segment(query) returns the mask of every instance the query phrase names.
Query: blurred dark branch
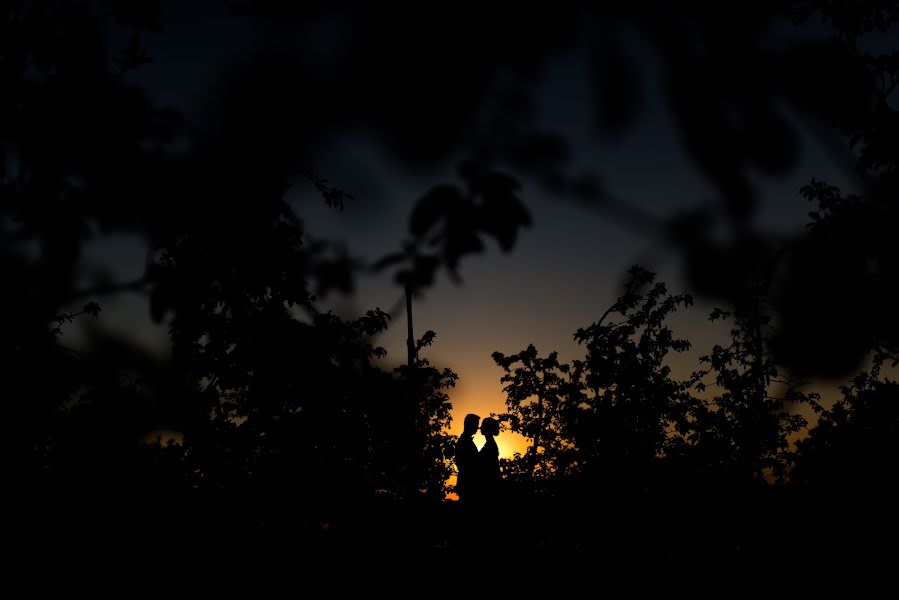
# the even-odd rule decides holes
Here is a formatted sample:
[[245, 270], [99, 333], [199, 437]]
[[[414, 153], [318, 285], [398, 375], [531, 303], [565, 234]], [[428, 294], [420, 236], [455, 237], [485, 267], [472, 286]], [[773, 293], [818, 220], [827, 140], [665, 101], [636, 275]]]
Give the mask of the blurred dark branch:
[[62, 350], [73, 354], [80, 359], [81, 355], [78, 351], [74, 349], [57, 343], [56, 347]]
[[73, 292], [68, 300], [74, 300], [87, 297], [111, 295], [123, 292], [145, 292], [149, 282], [146, 276], [126, 282], [108, 283], [99, 284], [95, 286]]
[[66, 323], [71, 323], [76, 317], [87, 314], [96, 317], [98, 316], [101, 309], [99, 304], [95, 302], [90, 302], [85, 305], [81, 311], [70, 313], [64, 313], [56, 316], [53, 320], [57, 321], [59, 325]]
[[[51, 330], [51, 335], [55, 338], [62, 334], [62, 326], [67, 323], [73, 323], [75, 318], [84, 315], [89, 315], [96, 318], [100, 314], [101, 308], [99, 304], [93, 301], [86, 303], [81, 311], [69, 313], [63, 313], [53, 318], [58, 324]], [[56, 345], [61, 349], [68, 351], [80, 356], [76, 350], [57, 344]]]
[[138, 31], [134, 31], [131, 38], [130, 45], [122, 48], [113, 59], [113, 63], [117, 67], [116, 78], [122, 78], [129, 71], [136, 70], [141, 66], [152, 62], [152, 60], [143, 44], [141, 35]]
[[351, 200], [353, 196], [341, 189], [328, 185], [328, 180], [315, 174], [312, 169], [304, 169], [299, 172], [310, 180], [322, 196], [329, 207], [337, 208], [342, 212], [345, 200]]

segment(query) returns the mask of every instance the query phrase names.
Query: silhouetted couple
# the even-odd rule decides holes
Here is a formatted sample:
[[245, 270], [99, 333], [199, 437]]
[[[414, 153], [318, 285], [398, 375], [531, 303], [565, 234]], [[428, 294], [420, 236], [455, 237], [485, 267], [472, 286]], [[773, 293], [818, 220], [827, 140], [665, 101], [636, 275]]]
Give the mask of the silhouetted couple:
[[[489, 417], [480, 422], [480, 417], [475, 414], [467, 414], [464, 420], [464, 429], [457, 442], [455, 450], [455, 460], [457, 471], [456, 489], [459, 499], [463, 522], [463, 529], [474, 535], [480, 530], [480, 526], [490, 521], [498, 498], [500, 476], [498, 448], [494, 438], [499, 432], [499, 422]], [[479, 428], [481, 432], [486, 440], [479, 452], [472, 438]]]

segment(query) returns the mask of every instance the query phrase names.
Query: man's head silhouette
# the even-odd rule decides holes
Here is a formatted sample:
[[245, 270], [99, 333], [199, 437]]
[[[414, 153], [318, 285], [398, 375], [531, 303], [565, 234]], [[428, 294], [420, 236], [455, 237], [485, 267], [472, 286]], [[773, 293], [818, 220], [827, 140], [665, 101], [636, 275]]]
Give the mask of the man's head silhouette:
[[473, 435], [477, 431], [479, 426], [480, 418], [477, 414], [470, 413], [465, 416], [464, 423], [464, 434], [469, 435]]

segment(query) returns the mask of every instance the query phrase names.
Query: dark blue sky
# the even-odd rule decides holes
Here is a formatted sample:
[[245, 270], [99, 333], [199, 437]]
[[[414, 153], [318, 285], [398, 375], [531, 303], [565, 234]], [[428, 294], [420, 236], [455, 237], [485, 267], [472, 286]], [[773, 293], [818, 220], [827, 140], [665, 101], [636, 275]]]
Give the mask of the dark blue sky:
[[[534, 220], [508, 255], [491, 243], [484, 254], [462, 260], [460, 285], [442, 276], [414, 305], [416, 331], [435, 330], [438, 338], [427, 354], [434, 363], [454, 369], [461, 377], [453, 396], [455, 431], [465, 412], [502, 411], [501, 374], [489, 355], [496, 349], [509, 354], [534, 343], [543, 353], [558, 349], [565, 360], [578, 355], [572, 332], [596, 320], [614, 299], [625, 270], [635, 262], [659, 273], [673, 291], [692, 290], [683, 273], [683, 256], [666, 236], [665, 223], [683, 212], [705, 210], [712, 218], [711, 235], [725, 242], [735, 231], [723, 207], [721, 192], [685, 144], [690, 134], [672, 113], [668, 91], [672, 75], [667, 58], [640, 28], [614, 19], [604, 31], [627, 55], [630, 77], [637, 85], [635, 117], [619, 130], [604, 130], [598, 124], [592, 29], [559, 48], [548, 47], [525, 76], [514, 67], [491, 69], [477, 97], [480, 102], [460, 120], [464, 129], [457, 142], [440, 151], [424, 149], [418, 161], [408, 133], [385, 132], [397, 119], [389, 105], [390, 93], [364, 85], [335, 84], [335, 94], [356, 96], [339, 98], [340, 110], [322, 117], [313, 110], [275, 133], [288, 139], [297, 131], [315, 130], [311, 151], [294, 156], [297, 168], [310, 167], [354, 196], [341, 213], [325, 206], [308, 181], [296, 176], [288, 197], [306, 223], [309, 234], [344, 243], [351, 254], [372, 259], [397, 249], [406, 235], [407, 218], [416, 200], [434, 184], [455, 181], [455, 163], [472, 155], [479, 128], [488, 130], [503, 113], [497, 98], [510, 88], [523, 90], [531, 103], [514, 121], [522, 131], [552, 132], [568, 144], [559, 171], [567, 176], [590, 175], [602, 190], [592, 201], [540, 183], [540, 177], [498, 155], [497, 167], [513, 173], [522, 181], [521, 195]], [[339, 82], [361, 28], [354, 15], [337, 11], [299, 23], [230, 16], [219, 2], [163, 2], [162, 31], [144, 38], [153, 61], [128, 77], [145, 88], [153, 102], [174, 107], [196, 129], [214, 129], [235, 78], [244, 77], [259, 56], [279, 56], [308, 76], [305, 82]], [[781, 103], [773, 107], [791, 126], [795, 142], [792, 164], [774, 175], [748, 165], [742, 171], [757, 200], [744, 220], [750, 228], [774, 237], [794, 235], [806, 224], [809, 207], [797, 191], [814, 176], [848, 188], [854, 187], [848, 152], [822, 127]], [[99, 267], [125, 280], [141, 276], [147, 244], [139, 238], [119, 235], [98, 239], [85, 250], [86, 276]], [[158, 348], [165, 348], [165, 327], [151, 325], [145, 300], [133, 295], [104, 300], [103, 325]], [[353, 297], [328, 296], [323, 303], [348, 316], [373, 307], [394, 311], [403, 292], [386, 274], [361, 276]], [[714, 299], [701, 297], [692, 310], [676, 319], [679, 332], [692, 340], [697, 351], [674, 368], [691, 371], [696, 354], [707, 352], [726, 330], [705, 323]], [[432, 80], [431, 69], [440, 68], [448, 86], [474, 81], [454, 71], [446, 56], [433, 63], [410, 44], [405, 72]], [[388, 361], [401, 362], [405, 356], [404, 315], [393, 312], [397, 319], [379, 342], [389, 350]], [[777, 47], [798, 33], [785, 23], [772, 27], [765, 42]], [[278, 86], [258, 86], [259, 106], [278, 101]], [[353, 107], [384, 102], [384, 119]], [[427, 118], [442, 119], [439, 105]], [[736, 74], [708, 72], [709, 79]], [[289, 90], [287, 100], [306, 91]], [[501, 438], [502, 451], [514, 444]], [[416, 88], [396, 89], [398, 96]], [[258, 127], [273, 127], [262, 118]]]

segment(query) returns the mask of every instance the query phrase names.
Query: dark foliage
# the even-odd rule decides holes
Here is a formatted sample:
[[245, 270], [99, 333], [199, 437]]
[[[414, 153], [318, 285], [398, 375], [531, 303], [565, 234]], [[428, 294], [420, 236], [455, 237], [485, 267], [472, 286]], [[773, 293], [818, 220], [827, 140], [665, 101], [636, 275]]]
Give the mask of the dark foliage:
[[[316, 67], [273, 51], [251, 56], [211, 93], [208, 109], [196, 120], [155, 105], [134, 76], [154, 61], [144, 42], [162, 28], [160, 1], [20, 1], [0, 7], [0, 313], [11, 564], [32, 595], [274, 597], [327, 577], [332, 589], [372, 584], [364, 576], [388, 573], [391, 590], [420, 576], [434, 586], [467, 565], [524, 581], [542, 569], [565, 581], [590, 581], [596, 572], [662, 569], [779, 574], [840, 566], [855, 572], [889, 572], [897, 557], [897, 384], [885, 374], [897, 357], [897, 172], [897, 53], [868, 46], [869, 35], [893, 32], [899, 13], [892, 2], [776, 2], [685, 11], [660, 1], [613, 7], [574, 2], [516, 7], [467, 2], [440, 9], [417, 3], [336, 3], [349, 33], [342, 51]], [[670, 292], [651, 272], [635, 267], [620, 297], [599, 320], [575, 332], [585, 356], [567, 363], [532, 346], [515, 354], [494, 353], [508, 397], [501, 423], [531, 440], [527, 453], [505, 462], [503, 487], [486, 537], [517, 552], [491, 566], [489, 553], [461, 554], [458, 507], [448, 501], [450, 390], [458, 377], [423, 358], [434, 332], [413, 343], [411, 365], [385, 369], [377, 339], [391, 318], [377, 307], [352, 320], [322, 310], [326, 295], [352, 292], [360, 272], [390, 270], [395, 280], [417, 295], [444, 274], [458, 282], [463, 261], [493, 243], [509, 253], [532, 218], [520, 195], [524, 178], [666, 240], [683, 257], [690, 288], [729, 307], [712, 315], [731, 324], [730, 344], [713, 347], [688, 379], [673, 377], [669, 358], [692, 349], [666, 323], [693, 298]], [[662, 58], [665, 94], [687, 153], [717, 195], [708, 212], [677, 215], [664, 224], [604, 193], [600, 180], [573, 167], [571, 141], [535, 126], [532, 82], [551, 53], [586, 42], [591, 58], [597, 135], [621, 137], [640, 119], [643, 91], [620, 27], [641, 33]], [[460, 157], [457, 183], [435, 185], [415, 203], [400, 250], [362, 260], [328, 240], [314, 239], [284, 196], [291, 185], [311, 185], [337, 211], [355, 198], [311, 168], [321, 147], [346, 129], [376, 134], [409, 170]], [[785, 241], [752, 226], [758, 200], [749, 172], [784, 173], [798, 159], [797, 133], [784, 115], [787, 110], [822, 121], [854, 150], [861, 191], [851, 195], [816, 179], [800, 191], [813, 207], [808, 228]], [[103, 299], [124, 294], [146, 298], [152, 318], [169, 326], [171, 354], [160, 359], [100, 328], [88, 329], [83, 347], [67, 347], [64, 337], [77, 322], [103, 322]], [[131, 282], [85, 273], [84, 246], [108, 234], [131, 234], [147, 243], [146, 270]], [[275, 19], [314, 28], [330, 7], [320, 3], [249, 0], [224, 3], [237, 18]], [[869, 358], [874, 366], [854, 378], [830, 408], [796, 377], [852, 375]], [[771, 43], [770, 31], [784, 19], [826, 25], [829, 35]]]

